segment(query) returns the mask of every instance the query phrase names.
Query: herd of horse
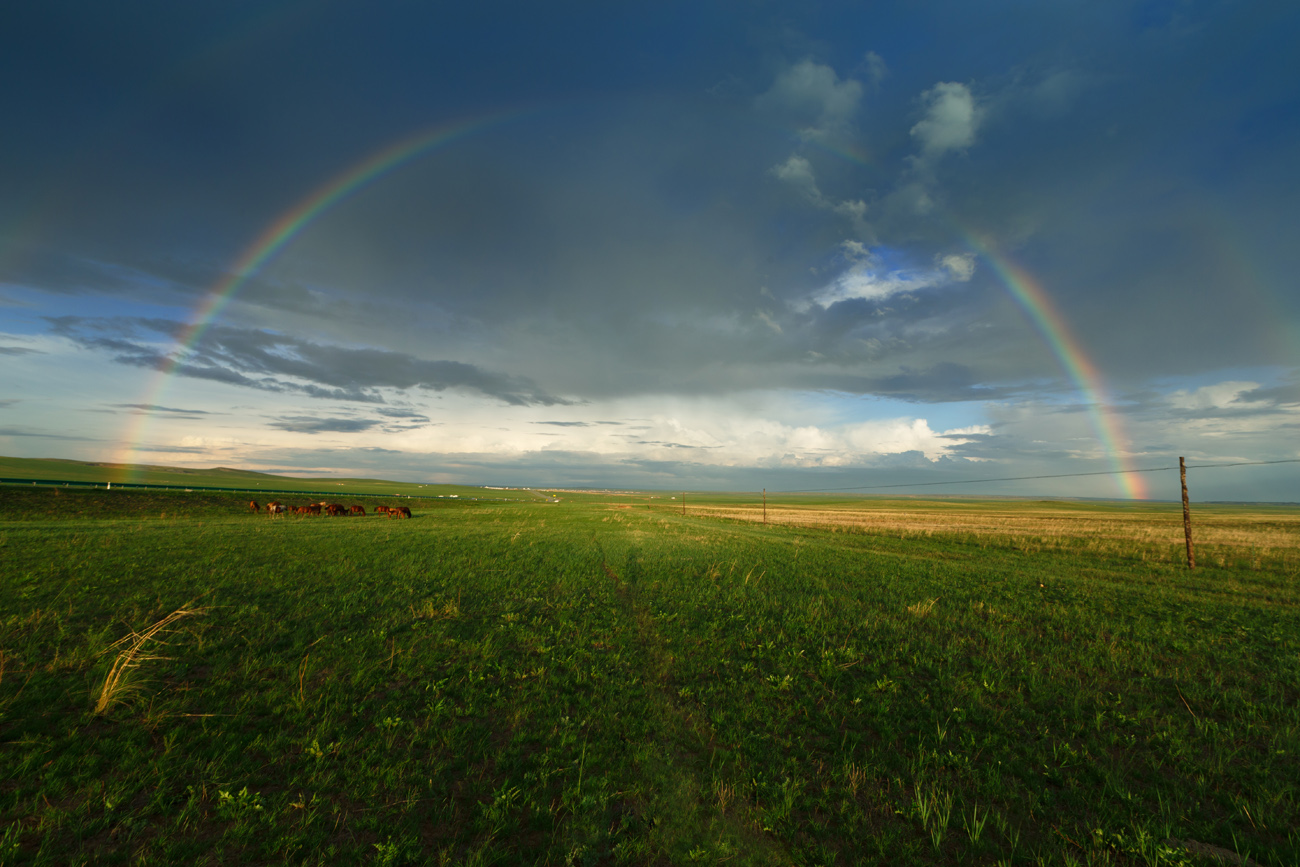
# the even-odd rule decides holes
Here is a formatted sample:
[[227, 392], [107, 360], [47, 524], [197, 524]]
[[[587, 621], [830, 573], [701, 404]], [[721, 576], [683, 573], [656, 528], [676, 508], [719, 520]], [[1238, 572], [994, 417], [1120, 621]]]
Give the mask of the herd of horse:
[[[257, 513], [263, 510], [272, 518], [289, 514], [304, 515], [326, 515], [330, 516], [367, 515], [366, 509], [360, 505], [345, 506], [340, 504], [326, 502], [314, 503], [301, 506], [291, 506], [275, 501], [268, 502], [263, 508], [257, 501], [249, 501], [249, 508], [251, 512]], [[374, 507], [374, 514], [387, 514], [389, 518], [411, 518], [412, 514], [410, 508], [405, 506], [393, 507], [380, 505]]]

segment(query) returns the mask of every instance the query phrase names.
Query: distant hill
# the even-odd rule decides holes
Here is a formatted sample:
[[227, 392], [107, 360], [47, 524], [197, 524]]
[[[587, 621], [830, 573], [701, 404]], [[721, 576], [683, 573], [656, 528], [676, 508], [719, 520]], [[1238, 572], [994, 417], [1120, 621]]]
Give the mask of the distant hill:
[[57, 482], [123, 485], [158, 485], [274, 492], [321, 492], [399, 496], [448, 496], [527, 500], [540, 496], [524, 490], [486, 490], [480, 487], [457, 485], [425, 484], [374, 479], [325, 477], [307, 479], [226, 467], [199, 469], [153, 465], [6, 457], [0, 456], [0, 478], [11, 482], [20, 481]]

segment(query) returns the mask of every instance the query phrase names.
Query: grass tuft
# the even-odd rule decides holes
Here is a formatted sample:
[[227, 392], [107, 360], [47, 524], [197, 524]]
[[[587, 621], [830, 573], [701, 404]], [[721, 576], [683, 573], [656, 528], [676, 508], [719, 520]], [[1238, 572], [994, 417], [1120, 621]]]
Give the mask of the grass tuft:
[[176, 622], [186, 617], [201, 615], [207, 612], [208, 608], [180, 608], [154, 623], [142, 632], [133, 631], [108, 647], [104, 652], [117, 648], [122, 648], [115, 659], [100, 689], [94, 710], [100, 715], [114, 705], [122, 701], [133, 691], [130, 682], [130, 676], [142, 663], [168, 658], [154, 654], [154, 648], [167, 643], [160, 638], [173, 627]]
[[916, 603], [907, 607], [907, 611], [918, 618], [923, 618], [929, 615], [937, 602], [939, 601], [937, 597], [928, 600]]

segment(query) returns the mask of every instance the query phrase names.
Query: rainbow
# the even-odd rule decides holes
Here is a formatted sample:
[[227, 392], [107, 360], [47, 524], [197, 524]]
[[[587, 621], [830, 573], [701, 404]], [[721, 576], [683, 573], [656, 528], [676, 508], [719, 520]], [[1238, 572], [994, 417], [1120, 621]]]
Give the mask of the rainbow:
[[1098, 369], [1074, 336], [1044, 288], [1026, 271], [972, 235], [966, 234], [967, 242], [990, 266], [1014, 299], [1034, 324], [1066, 373], [1084, 394], [1093, 426], [1114, 467], [1116, 484], [1128, 499], [1146, 499], [1148, 495], [1145, 479], [1135, 469], [1127, 449], [1119, 415], [1112, 409]]
[[[473, 118], [419, 132], [373, 153], [328, 181], [271, 222], [244, 251], [222, 278], [209, 289], [188, 319], [188, 323], [175, 338], [175, 348], [160, 364], [141, 404], [145, 407], [158, 406], [164, 389], [179, 365], [246, 282], [320, 215], [352, 194], [413, 159], [472, 134], [529, 113], [525, 111], [511, 111]], [[145, 408], [136, 414], [122, 441], [119, 456], [114, 462], [125, 466], [123, 482], [133, 481], [131, 465], [153, 410]]]
[[876, 162], [864, 148], [852, 143], [823, 141], [815, 139], [810, 139], [802, 143], [817, 149], [830, 153], [848, 161], [869, 169], [873, 173], [879, 175], [880, 169]]
[[[1131, 499], [1147, 499], [1148, 488], [1142, 476], [1134, 472], [1119, 416], [1111, 407], [1099, 370], [1071, 332], [1046, 291], [1031, 275], [959, 225], [952, 225], [972, 250], [989, 263], [998, 279], [1036, 327], [1067, 375], [1084, 395], [1093, 427], [1114, 468], [1116, 483], [1123, 495]], [[852, 146], [817, 144], [821, 149], [874, 171], [878, 168], [864, 151]]]

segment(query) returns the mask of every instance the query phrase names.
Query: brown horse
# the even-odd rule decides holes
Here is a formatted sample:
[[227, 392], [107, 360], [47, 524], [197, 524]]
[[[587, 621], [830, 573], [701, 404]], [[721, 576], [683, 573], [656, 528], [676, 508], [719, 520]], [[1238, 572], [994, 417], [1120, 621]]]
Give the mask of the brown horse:
[[375, 514], [386, 514], [390, 512], [390, 507], [383, 505], [378, 506], [374, 507]]
[[367, 513], [363, 506], [359, 505], [351, 505], [350, 510], [351, 514], [356, 515], [361, 515], [363, 516]]
[[257, 514], [260, 510], [259, 504], [255, 500], [249, 502], [249, 507], [250, 511]]
[[409, 507], [402, 506], [387, 509], [389, 518], [411, 518], [412, 516]]

